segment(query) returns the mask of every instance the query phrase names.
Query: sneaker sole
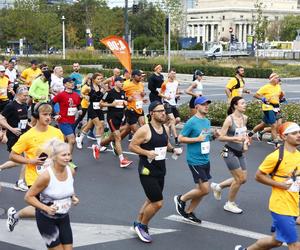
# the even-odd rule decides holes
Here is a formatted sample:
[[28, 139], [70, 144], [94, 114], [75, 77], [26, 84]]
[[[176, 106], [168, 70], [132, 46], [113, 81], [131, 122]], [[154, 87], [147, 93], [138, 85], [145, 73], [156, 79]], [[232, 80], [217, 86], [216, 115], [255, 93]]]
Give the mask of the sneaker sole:
[[23, 189], [19, 187], [15, 186], [14, 187], [13, 186], [14, 190], [19, 191], [26, 192], [29, 190], [27, 189]]
[[122, 165], [120, 165], [120, 168], [125, 168], [129, 166], [129, 165], [133, 163], [131, 161], [130, 163]]
[[243, 212], [244, 211], [238, 212], [234, 212], [228, 209], [224, 208], [223, 209], [227, 212], [229, 212], [235, 214], [242, 214]]
[[201, 224], [201, 222], [196, 222], [184, 217], [183, 216], [183, 220], [192, 224]]
[[139, 230], [138, 230], [135, 228], [134, 228], [136, 233], [137, 233], [138, 236], [140, 240], [146, 243], [150, 243], [152, 242], [144, 238], [143, 237], [140, 233]]

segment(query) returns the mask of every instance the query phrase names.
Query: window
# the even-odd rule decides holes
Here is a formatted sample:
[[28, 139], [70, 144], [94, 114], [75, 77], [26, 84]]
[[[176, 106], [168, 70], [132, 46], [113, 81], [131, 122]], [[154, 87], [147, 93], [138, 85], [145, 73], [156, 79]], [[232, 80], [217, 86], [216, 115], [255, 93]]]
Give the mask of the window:
[[225, 20], [225, 16], [223, 16], [222, 19]]
[[240, 15], [240, 18], [243, 19], [245, 17], [242, 15]]
[[224, 32], [224, 27], [222, 27], [222, 32]]

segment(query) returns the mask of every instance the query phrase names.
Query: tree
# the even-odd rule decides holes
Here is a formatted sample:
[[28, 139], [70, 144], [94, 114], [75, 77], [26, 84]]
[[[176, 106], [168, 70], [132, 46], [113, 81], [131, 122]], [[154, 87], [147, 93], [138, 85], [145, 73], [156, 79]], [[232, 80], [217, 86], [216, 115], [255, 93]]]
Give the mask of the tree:
[[266, 33], [268, 25], [269, 21], [268, 23], [267, 17], [264, 17], [263, 14], [263, 8], [265, 8], [265, 6], [263, 6], [263, 2], [261, 0], [257, 0], [254, 6], [255, 6], [256, 11], [257, 13], [255, 23], [255, 37], [257, 42], [260, 43], [265, 41], [266, 37]]
[[300, 17], [298, 16], [294, 16], [290, 15], [285, 17], [284, 18], [281, 22], [280, 34], [281, 40], [286, 41], [294, 41], [297, 34], [297, 30], [300, 29]]

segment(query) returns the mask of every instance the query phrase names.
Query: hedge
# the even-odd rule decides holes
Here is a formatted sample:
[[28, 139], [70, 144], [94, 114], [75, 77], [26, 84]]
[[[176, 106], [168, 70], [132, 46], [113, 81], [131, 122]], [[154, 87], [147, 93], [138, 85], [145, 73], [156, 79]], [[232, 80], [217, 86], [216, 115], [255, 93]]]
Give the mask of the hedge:
[[[217, 101], [213, 101], [209, 106], [209, 112], [207, 116], [213, 126], [222, 126], [223, 123], [227, 115], [228, 104], [225, 102]], [[248, 116], [248, 121], [247, 125], [248, 129], [252, 129], [255, 126], [261, 122], [263, 114], [261, 110], [261, 103], [257, 101], [252, 101], [247, 103], [247, 109], [245, 114]], [[284, 121], [293, 121], [300, 124], [300, 107], [299, 103], [290, 103], [286, 104], [282, 104], [281, 109]], [[183, 122], [187, 121], [190, 116], [189, 111], [188, 102], [179, 106], [179, 110], [180, 116]]]
[[[181, 64], [171, 64], [172, 68], [175, 68], [177, 73], [193, 74], [195, 70], [199, 68], [203, 71], [205, 75], [210, 76], [229, 76], [227, 77], [233, 76], [234, 68], [228, 67], [223, 67], [213, 66], [194, 64]], [[113, 58], [88, 59], [79, 59], [81, 60], [67, 59], [66, 60], [55, 58], [48, 58], [39, 58], [39, 60], [45, 62], [50, 65], [72, 65], [76, 61], [83, 65], [101, 65], [107, 69], [112, 69], [116, 67], [123, 68], [117, 59]], [[268, 78], [271, 73], [272, 73], [272, 69], [266, 68], [245, 68], [245, 77], [258, 78]], [[138, 60], [133, 58], [132, 63], [132, 67], [135, 68], [142, 69], [143, 71], [147, 71], [152, 72], [155, 65], [148, 60], [142, 59]], [[28, 62], [31, 60], [27, 58], [22, 58], [22, 62]], [[167, 70], [167, 64], [162, 64], [163, 68]]]

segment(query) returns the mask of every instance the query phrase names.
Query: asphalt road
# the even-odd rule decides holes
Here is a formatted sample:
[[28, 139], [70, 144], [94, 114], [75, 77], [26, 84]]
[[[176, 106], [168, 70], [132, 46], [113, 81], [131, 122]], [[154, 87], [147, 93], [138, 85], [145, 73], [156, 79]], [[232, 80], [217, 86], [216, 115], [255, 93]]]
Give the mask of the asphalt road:
[[[83, 150], [79, 151], [75, 148], [74, 155], [75, 163], [80, 167], [75, 181], [76, 191], [80, 199], [80, 204], [72, 209], [71, 216], [75, 244], [75, 249], [81, 250], [104, 249], [114, 250], [123, 249], [135, 250], [140, 249], [162, 249], [166, 250], [183, 249], [232, 250], [237, 243], [248, 245], [264, 234], [269, 234], [271, 222], [270, 214], [268, 210], [268, 200], [271, 189], [258, 183], [254, 180], [255, 171], [262, 160], [268, 153], [272, 151], [272, 147], [263, 142], [254, 142], [247, 156], [249, 173], [248, 182], [241, 188], [237, 202], [244, 211], [242, 215], [235, 215], [224, 211], [223, 206], [226, 201], [227, 190], [223, 193], [222, 201], [216, 201], [211, 193], [205, 198], [197, 209], [196, 214], [204, 221], [202, 227], [191, 224], [185, 223], [177, 216], [173, 201], [173, 196], [187, 191], [194, 186], [191, 174], [185, 161], [185, 154], [175, 161], [168, 154], [166, 180], [164, 192], [164, 206], [150, 223], [150, 232], [155, 233], [152, 244], [141, 243], [129, 229], [145, 197], [138, 179], [137, 166], [138, 156], [130, 154], [126, 155], [135, 162], [128, 169], [120, 169], [118, 165], [118, 159], [109, 151], [102, 153], [98, 161], [93, 159], [91, 149], [87, 148], [93, 143], [86, 139]], [[21, 220], [12, 233], [7, 232], [5, 226], [6, 215], [2, 215], [0, 219], [0, 249], [7, 250], [36, 249], [44, 249], [42, 240], [37, 231], [34, 220]], [[212, 143], [211, 160], [211, 173], [214, 181], [218, 182], [230, 176], [228, 171], [223, 161], [220, 157], [221, 143], [216, 141]], [[19, 209], [25, 205], [23, 199], [24, 193], [3, 187], [0, 193], [0, 207], [7, 209], [12, 205]], [[0, 182], [14, 183], [18, 175], [19, 168], [0, 172]], [[0, 146], [1, 161], [5, 160], [8, 156], [4, 146]], [[126, 151], [128, 142], [124, 141], [124, 148]]]

